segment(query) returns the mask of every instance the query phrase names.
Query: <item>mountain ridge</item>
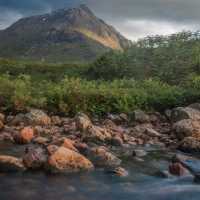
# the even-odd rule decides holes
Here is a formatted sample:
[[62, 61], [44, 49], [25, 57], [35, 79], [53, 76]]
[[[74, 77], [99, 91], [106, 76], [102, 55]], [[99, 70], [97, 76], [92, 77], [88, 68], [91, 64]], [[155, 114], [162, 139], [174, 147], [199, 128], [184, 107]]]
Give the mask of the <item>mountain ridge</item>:
[[92, 60], [111, 49], [118, 50], [122, 50], [130, 46], [131, 42], [124, 37], [113, 27], [107, 24], [101, 19], [95, 16], [91, 10], [85, 5], [80, 5], [79, 7], [66, 9], [66, 8], [57, 10], [50, 13], [23, 18], [4, 30], [0, 31], [0, 40], [2, 41], [0, 45], [0, 57], [10, 57], [14, 58], [17, 57], [36, 60], [55, 60], [55, 61], [68, 59], [74, 60], [78, 59], [83, 60]]

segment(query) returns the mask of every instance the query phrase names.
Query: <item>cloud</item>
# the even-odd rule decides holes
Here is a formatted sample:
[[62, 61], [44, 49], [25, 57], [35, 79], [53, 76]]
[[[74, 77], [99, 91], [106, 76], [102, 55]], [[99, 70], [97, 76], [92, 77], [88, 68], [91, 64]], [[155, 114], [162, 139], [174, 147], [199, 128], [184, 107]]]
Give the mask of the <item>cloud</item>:
[[184, 29], [196, 30], [200, 28], [200, 14], [199, 10], [200, 6], [200, 0], [0, 0], [0, 9], [5, 11], [0, 13], [0, 28], [4, 28], [9, 25], [20, 17], [43, 13], [59, 8], [75, 6], [82, 3], [86, 3], [95, 13], [98, 16], [114, 26], [121, 32], [129, 38], [134, 39], [148, 35], [159, 34], [168, 34], [183, 30]]

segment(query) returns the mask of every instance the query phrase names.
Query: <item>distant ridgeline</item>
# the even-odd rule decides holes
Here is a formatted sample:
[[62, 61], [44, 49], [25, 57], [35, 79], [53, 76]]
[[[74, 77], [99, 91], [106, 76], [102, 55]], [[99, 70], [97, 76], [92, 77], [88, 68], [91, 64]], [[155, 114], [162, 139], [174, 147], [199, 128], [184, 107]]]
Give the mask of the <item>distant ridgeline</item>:
[[80, 7], [68, 9], [61, 9], [48, 14], [30, 17], [21, 19], [5, 30], [0, 31], [0, 57], [16, 59], [43, 61], [50, 62], [86, 62], [91, 61], [106, 52], [113, 49], [116, 50], [122, 50], [130, 46], [131, 42], [124, 37], [111, 26], [106, 24], [104, 21], [96, 17], [90, 9], [86, 5], [81, 5]]

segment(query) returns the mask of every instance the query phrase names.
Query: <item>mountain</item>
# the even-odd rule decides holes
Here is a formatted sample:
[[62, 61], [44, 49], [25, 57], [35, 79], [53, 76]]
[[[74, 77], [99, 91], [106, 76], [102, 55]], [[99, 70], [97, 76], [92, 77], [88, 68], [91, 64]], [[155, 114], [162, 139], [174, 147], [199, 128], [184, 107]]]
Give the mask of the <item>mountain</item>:
[[54, 62], [61, 62], [65, 61], [69, 62], [89, 61], [93, 60], [98, 56], [112, 49], [117, 50], [122, 50], [130, 46], [131, 42], [124, 37], [111, 26], [106, 24], [104, 21], [96, 17], [90, 9], [86, 5], [82, 5], [76, 8], [62, 9], [47, 14], [29, 17], [21, 19], [5, 30], [0, 31], [0, 57], [35, 60], [40, 60]]

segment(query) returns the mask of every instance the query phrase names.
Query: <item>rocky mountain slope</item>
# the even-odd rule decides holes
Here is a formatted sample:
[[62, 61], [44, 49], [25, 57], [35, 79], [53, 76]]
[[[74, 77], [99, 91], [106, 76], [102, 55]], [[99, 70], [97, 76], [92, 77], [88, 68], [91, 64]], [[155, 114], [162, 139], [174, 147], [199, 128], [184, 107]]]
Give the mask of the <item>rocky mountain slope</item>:
[[61, 9], [48, 14], [30, 17], [21, 19], [8, 28], [0, 32], [0, 57], [4, 57], [36, 60], [53, 61], [59, 62], [64, 61], [87, 61], [95, 59], [99, 55], [111, 49], [122, 50], [130, 45], [130, 41], [125, 38], [111, 26], [107, 25], [104, 21], [96, 17], [90, 9], [86, 5], [81, 5], [80, 7], [68, 9]]

